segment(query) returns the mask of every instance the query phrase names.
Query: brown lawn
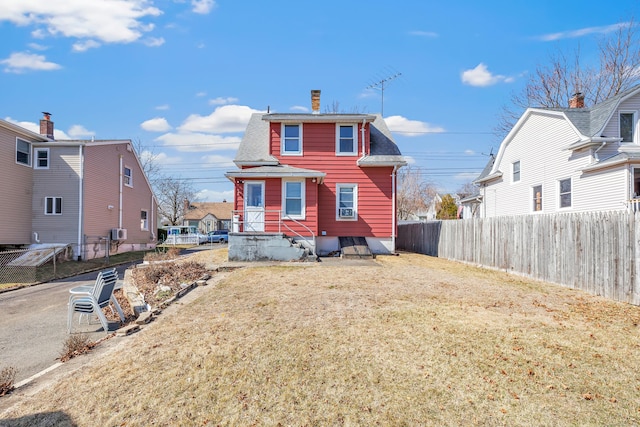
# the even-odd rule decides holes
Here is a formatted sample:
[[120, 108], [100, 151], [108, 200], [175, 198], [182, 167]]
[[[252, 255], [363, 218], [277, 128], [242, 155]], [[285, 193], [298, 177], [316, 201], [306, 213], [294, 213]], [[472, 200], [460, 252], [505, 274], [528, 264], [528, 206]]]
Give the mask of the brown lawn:
[[247, 268], [230, 273], [216, 285], [197, 289], [198, 299], [170, 313], [165, 313], [141, 332], [126, 338], [126, 344], [100, 355], [86, 356], [86, 367], [34, 395], [21, 397], [0, 419], [11, 420], [11, 425], [146, 426], [151, 425], [323, 425], [557, 425], [638, 425], [640, 421], [640, 309], [549, 284], [420, 255], [404, 254], [398, 257], [381, 257], [369, 266], [326, 264]]

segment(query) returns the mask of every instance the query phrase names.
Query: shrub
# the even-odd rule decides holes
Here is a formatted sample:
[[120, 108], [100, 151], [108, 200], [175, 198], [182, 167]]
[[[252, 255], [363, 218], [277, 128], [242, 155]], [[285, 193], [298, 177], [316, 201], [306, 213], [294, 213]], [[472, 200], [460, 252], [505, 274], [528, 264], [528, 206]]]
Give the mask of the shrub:
[[88, 353], [94, 346], [95, 348], [96, 343], [90, 341], [88, 336], [84, 334], [76, 334], [74, 335], [70, 335], [63, 344], [63, 348], [60, 354], [60, 361], [65, 362], [69, 360], [74, 357], [84, 354]]
[[15, 377], [17, 370], [12, 367], [4, 367], [0, 372], [0, 396], [3, 396], [11, 392], [14, 388], [14, 383]]

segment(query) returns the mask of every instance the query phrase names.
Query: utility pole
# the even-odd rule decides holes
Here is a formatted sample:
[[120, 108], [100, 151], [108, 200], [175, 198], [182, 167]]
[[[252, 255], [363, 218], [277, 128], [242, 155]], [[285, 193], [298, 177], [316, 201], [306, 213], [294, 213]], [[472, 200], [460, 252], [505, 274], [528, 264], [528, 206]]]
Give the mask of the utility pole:
[[384, 95], [385, 83], [390, 81], [402, 75], [400, 74], [403, 74], [399, 72], [395, 74], [382, 79], [373, 83], [366, 88], [367, 89], [380, 89], [381, 91], [381, 114], [384, 118]]

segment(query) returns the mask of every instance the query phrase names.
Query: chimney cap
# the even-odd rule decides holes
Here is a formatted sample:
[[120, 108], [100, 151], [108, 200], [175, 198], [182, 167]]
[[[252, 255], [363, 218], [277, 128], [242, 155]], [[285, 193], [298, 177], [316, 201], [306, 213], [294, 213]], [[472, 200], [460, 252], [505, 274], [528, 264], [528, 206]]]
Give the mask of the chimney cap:
[[51, 116], [52, 114], [48, 112], [42, 112], [43, 115], [47, 117]]

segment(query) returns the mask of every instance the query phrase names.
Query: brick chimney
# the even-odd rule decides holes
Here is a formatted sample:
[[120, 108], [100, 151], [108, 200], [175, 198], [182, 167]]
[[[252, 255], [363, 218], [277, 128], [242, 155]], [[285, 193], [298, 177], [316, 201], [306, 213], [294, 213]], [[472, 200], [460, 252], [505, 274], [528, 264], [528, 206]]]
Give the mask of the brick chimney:
[[311, 90], [311, 97], [312, 113], [315, 114], [319, 114], [320, 112], [320, 95], [321, 91], [319, 90]]
[[576, 92], [571, 98], [569, 101], [569, 108], [583, 108], [585, 107], [584, 100], [584, 96], [585, 95], [580, 92]]
[[50, 121], [51, 113], [43, 112], [43, 119], [40, 120], [40, 134], [52, 140], [54, 139], [54, 122]]

